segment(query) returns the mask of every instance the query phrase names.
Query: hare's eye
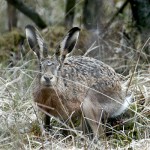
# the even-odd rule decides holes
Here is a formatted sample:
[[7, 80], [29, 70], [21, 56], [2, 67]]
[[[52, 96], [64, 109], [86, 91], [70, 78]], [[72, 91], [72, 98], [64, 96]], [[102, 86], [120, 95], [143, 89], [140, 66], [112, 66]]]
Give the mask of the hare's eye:
[[49, 61], [47, 61], [47, 65], [50, 66], [51, 66], [51, 62]]
[[54, 65], [54, 63], [49, 61], [47, 61], [47, 65], [49, 66]]

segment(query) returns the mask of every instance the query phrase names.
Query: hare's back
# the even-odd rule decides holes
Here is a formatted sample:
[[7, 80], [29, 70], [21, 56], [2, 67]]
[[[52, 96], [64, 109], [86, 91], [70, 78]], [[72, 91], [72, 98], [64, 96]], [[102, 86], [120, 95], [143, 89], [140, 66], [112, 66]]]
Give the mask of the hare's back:
[[113, 68], [102, 62], [93, 58], [92, 58], [80, 56], [76, 57], [69, 57], [65, 60], [64, 65], [62, 70], [62, 74], [64, 78], [68, 79], [70, 81], [74, 81], [84, 85], [95, 89], [96, 90], [101, 90], [108, 91], [113, 90], [117, 88], [120, 88], [120, 80], [118, 75], [114, 70]]

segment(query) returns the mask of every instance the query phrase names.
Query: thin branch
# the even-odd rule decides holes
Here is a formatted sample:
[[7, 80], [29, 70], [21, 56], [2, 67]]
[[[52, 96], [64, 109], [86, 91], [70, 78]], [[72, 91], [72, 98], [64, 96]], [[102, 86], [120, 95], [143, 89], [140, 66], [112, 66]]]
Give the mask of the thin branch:
[[46, 23], [45, 23], [39, 15], [39, 14], [34, 11], [34, 10], [30, 8], [21, 1], [23, 0], [6, 0], [8, 3], [12, 5], [21, 12], [25, 15], [29, 17], [38, 27], [42, 29], [47, 27]]
[[126, 6], [128, 4], [129, 0], [126, 0], [123, 4], [113, 16], [106, 25], [104, 30], [107, 30], [115, 19], [120, 13], [122, 13], [123, 10]]

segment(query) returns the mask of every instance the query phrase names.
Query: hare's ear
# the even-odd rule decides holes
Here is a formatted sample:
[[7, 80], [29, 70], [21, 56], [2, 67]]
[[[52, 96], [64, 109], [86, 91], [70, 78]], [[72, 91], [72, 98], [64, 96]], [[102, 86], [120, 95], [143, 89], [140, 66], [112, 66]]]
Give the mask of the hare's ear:
[[44, 58], [48, 56], [48, 51], [47, 46], [43, 39], [38, 31], [35, 27], [31, 25], [27, 25], [25, 28], [26, 37], [30, 47], [35, 53], [40, 61], [41, 58]]
[[80, 28], [76, 27], [73, 27], [72, 29], [68, 31], [67, 35], [65, 36], [60, 44], [57, 48], [55, 54], [58, 59], [59, 54], [60, 56], [61, 54], [61, 62], [63, 63], [64, 60], [67, 54], [71, 52], [75, 46], [77, 42], [79, 35]]

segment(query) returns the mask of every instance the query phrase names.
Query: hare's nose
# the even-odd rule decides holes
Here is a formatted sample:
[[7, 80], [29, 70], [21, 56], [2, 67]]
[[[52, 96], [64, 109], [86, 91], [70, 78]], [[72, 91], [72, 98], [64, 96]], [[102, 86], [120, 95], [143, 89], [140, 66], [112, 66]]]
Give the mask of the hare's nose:
[[44, 76], [44, 78], [46, 82], [50, 82], [50, 80], [54, 77], [50, 77]]

